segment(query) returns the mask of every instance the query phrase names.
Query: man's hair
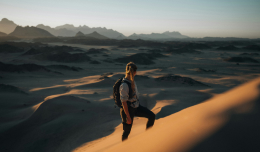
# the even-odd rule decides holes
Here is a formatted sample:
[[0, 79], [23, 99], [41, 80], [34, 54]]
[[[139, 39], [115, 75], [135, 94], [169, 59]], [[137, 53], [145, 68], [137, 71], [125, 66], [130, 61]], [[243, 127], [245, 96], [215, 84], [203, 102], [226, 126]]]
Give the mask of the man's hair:
[[137, 67], [134, 62], [129, 62], [126, 66], [126, 75], [129, 74], [130, 75], [131, 85], [131, 86], [134, 93], [135, 86], [134, 79], [134, 75], [133, 75], [135, 71], [136, 73]]

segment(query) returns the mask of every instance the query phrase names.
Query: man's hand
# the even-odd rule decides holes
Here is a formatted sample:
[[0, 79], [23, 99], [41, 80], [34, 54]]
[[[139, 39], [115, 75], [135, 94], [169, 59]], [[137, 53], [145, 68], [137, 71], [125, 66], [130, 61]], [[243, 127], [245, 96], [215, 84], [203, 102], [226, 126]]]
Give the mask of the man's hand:
[[132, 123], [132, 121], [130, 117], [127, 117], [127, 122], [125, 123], [130, 124]]

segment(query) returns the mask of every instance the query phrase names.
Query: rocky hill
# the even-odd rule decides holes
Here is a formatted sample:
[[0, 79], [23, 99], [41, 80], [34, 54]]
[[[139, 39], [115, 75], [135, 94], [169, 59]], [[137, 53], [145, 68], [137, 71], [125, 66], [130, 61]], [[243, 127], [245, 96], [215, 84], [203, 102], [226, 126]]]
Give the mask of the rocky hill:
[[8, 35], [13, 36], [21, 38], [33, 38], [48, 37], [55, 37], [47, 31], [36, 27], [30, 26], [32, 27], [27, 26], [25, 27], [17, 26], [13, 32]]
[[12, 21], [5, 18], [3, 18], [0, 22], [0, 32], [4, 32], [4, 33], [8, 34], [12, 32], [13, 32], [17, 25]]
[[86, 37], [90, 37], [98, 39], [109, 39], [109, 38], [102, 35], [95, 31], [94, 32], [89, 34], [85, 34]]
[[83, 33], [80, 31], [74, 36], [79, 37], [84, 37], [85, 36], [84, 33]]

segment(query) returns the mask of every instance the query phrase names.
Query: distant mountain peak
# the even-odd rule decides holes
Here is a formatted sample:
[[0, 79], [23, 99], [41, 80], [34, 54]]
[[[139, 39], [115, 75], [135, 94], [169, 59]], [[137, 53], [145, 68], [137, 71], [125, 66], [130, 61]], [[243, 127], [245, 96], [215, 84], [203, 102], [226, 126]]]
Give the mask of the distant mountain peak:
[[2, 18], [2, 20], [0, 22], [4, 24], [15, 24], [13, 21], [9, 20], [6, 18]]
[[78, 34], [84, 34], [80, 31], [78, 32], [76, 33]]
[[74, 25], [72, 24], [64, 24], [64, 26], [69, 26], [74, 27]]
[[110, 39], [107, 37], [102, 35], [95, 31], [89, 34], [85, 34], [86, 37], [91, 37], [99, 39]]
[[37, 26], [39, 26], [50, 27], [50, 26], [42, 24], [38, 24]]
[[17, 25], [12, 21], [7, 19], [8, 18], [2, 18], [2, 20], [0, 22], [0, 31], [8, 34], [12, 32], [13, 32]]
[[80, 31], [76, 33], [76, 37], [83, 36], [85, 36], [84, 33], [83, 33]]
[[64, 28], [70, 30], [68, 29], [72, 29], [76, 27], [72, 24], [66, 24], [59, 26], [55, 27], [55, 29], [60, 29]]

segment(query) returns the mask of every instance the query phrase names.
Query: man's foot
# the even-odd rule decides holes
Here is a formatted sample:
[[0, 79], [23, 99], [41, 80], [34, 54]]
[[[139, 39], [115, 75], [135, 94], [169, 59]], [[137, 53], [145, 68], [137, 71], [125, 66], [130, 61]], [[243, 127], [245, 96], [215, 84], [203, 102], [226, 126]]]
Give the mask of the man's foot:
[[128, 139], [128, 137], [122, 137], [122, 142]]

